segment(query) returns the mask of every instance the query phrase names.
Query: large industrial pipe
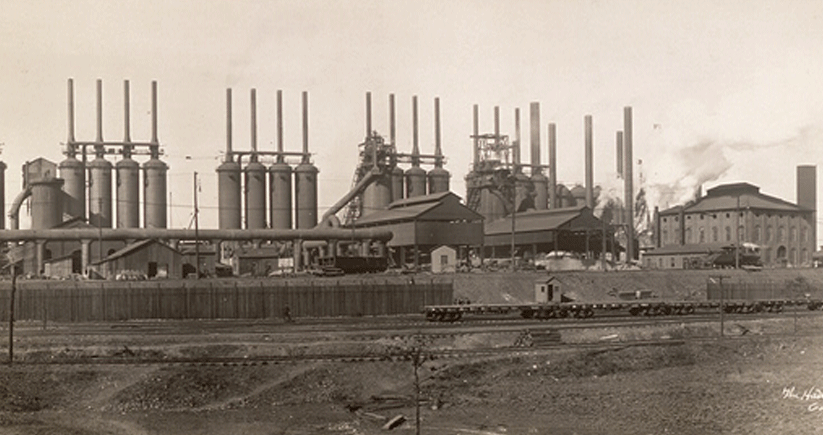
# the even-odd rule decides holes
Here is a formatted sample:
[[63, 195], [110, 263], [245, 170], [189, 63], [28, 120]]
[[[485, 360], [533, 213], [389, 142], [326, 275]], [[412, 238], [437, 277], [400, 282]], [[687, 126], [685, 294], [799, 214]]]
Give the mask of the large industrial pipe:
[[531, 161], [533, 174], [540, 173], [541, 171], [539, 167], [540, 163], [540, 105], [537, 101], [530, 103], [530, 127], [531, 133], [530, 137], [531, 141]]
[[585, 195], [586, 207], [593, 209], [594, 207], [593, 192], [593, 120], [591, 115], [586, 115], [584, 119], [585, 129]]
[[629, 106], [624, 107], [624, 129], [623, 133], [624, 147], [624, 183], [625, 193], [627, 241], [626, 251], [627, 255], [627, 261], [631, 261], [635, 258], [634, 247], [634, 224], [633, 201], [633, 178], [632, 133], [632, 108]]
[[557, 177], [556, 154], [556, 126], [554, 123], [550, 123], [548, 127], [549, 157], [549, 177], [547, 190], [548, 190], [549, 201], [548, 202], [549, 208], [557, 208], [559, 207], [557, 195]]
[[120, 229], [77, 228], [73, 229], [57, 229], [41, 230], [37, 229], [19, 230], [8, 230], [0, 232], [0, 241], [55, 240], [118, 240], [131, 239], [135, 240], [154, 239], [181, 240], [239, 240], [247, 241], [254, 240], [344, 240], [351, 239], [362, 240], [367, 239], [385, 241], [389, 240], [394, 236], [391, 231], [368, 228], [362, 229], [347, 229], [325, 228], [288, 230], [266, 229], [199, 229], [196, 234], [194, 229], [124, 228]]

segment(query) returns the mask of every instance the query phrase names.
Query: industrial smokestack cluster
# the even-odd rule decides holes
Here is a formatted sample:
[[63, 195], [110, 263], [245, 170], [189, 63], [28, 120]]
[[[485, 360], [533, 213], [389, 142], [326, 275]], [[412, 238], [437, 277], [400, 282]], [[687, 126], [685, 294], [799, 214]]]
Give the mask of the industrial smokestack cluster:
[[[295, 221], [295, 229], [309, 229], [317, 226], [317, 169], [311, 162], [308, 146], [308, 92], [302, 92], [302, 152], [284, 152], [283, 136], [282, 91], [277, 91], [277, 151], [259, 151], [257, 144], [257, 126], [256, 89], [250, 91], [251, 117], [251, 138], [250, 151], [238, 151], [233, 149], [232, 132], [232, 89], [226, 89], [226, 150], [223, 163], [216, 169], [218, 176], [218, 220], [220, 229], [261, 229], [265, 228], [280, 229], [291, 229]], [[300, 156], [300, 163], [293, 169], [286, 161], [286, 156]], [[274, 163], [267, 168], [261, 161], [262, 156], [274, 156]], [[245, 216], [245, 225], [242, 219], [241, 210]]]
[[[140, 174], [142, 168], [143, 184], [143, 227], [148, 228], [167, 228], [167, 185], [166, 180], [168, 167], [160, 158], [159, 142], [157, 138], [157, 85], [154, 81], [151, 88], [152, 138], [147, 142], [136, 142], [131, 139], [130, 126], [130, 95], [129, 82], [124, 80], [124, 141], [105, 141], [103, 135], [103, 105], [102, 80], [96, 82], [96, 103], [97, 135], [95, 141], [78, 141], [75, 136], [74, 80], [68, 79], [68, 138], [65, 151], [66, 159], [59, 164], [59, 174], [62, 181], [62, 195], [52, 195], [55, 199], [48, 206], [60, 210], [61, 217], [56, 224], [62, 221], [62, 212], [74, 217], [87, 218], [91, 225], [101, 228], [140, 228]], [[139, 154], [151, 157], [142, 166], [131, 157]], [[115, 166], [105, 157], [116, 152], [122, 157]], [[113, 170], [116, 176], [116, 189], [113, 196], [112, 175]], [[95, 159], [87, 163], [87, 155], [93, 151]], [[77, 159], [77, 152], [81, 153], [82, 161]]]

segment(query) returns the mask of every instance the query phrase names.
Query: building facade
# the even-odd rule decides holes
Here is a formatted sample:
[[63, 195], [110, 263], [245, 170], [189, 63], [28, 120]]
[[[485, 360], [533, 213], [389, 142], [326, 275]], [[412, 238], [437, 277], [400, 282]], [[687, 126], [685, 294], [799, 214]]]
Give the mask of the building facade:
[[[813, 206], [803, 206], [761, 193], [759, 187], [748, 183], [735, 183], [718, 186], [708, 190], [705, 195], [688, 204], [674, 207], [657, 213], [655, 227], [656, 245], [659, 249], [674, 245], [693, 246], [722, 243], [742, 245], [747, 242], [759, 246], [763, 265], [772, 267], [785, 266], [807, 266], [811, 264], [816, 243], [815, 238], [816, 213]], [[800, 191], [801, 180], [797, 180]]]

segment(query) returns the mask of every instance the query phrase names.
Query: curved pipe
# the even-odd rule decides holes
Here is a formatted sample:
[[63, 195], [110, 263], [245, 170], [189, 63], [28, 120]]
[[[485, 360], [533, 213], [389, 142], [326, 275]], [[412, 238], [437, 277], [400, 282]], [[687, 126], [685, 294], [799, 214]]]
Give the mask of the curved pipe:
[[[317, 227], [321, 228], [325, 226], [335, 226], [335, 221], [330, 220], [333, 216], [356, 196], [363, 192], [373, 181], [383, 173], [379, 168], [371, 169], [353, 188], [324, 213]], [[339, 219], [336, 220], [336, 225], [339, 226]]]
[[33, 193], [30, 186], [24, 190], [17, 195], [12, 204], [8, 214], [9, 220], [9, 226], [10, 230], [19, 230], [19, 210], [23, 202]]
[[366, 229], [347, 229], [325, 228], [288, 230], [278, 229], [199, 229], [196, 235], [195, 230], [185, 229], [137, 228], [100, 229], [94, 228], [76, 228], [74, 229], [40, 229], [14, 230], [0, 231], [0, 241], [49, 240], [114, 240], [131, 239], [135, 240], [148, 239], [205, 240], [341, 240], [347, 239], [388, 241], [394, 236], [390, 230]]

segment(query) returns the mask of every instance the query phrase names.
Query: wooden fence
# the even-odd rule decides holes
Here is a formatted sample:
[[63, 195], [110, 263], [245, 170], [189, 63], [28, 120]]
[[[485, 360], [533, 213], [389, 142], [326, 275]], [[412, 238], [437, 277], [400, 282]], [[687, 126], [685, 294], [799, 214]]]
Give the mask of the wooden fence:
[[[15, 318], [21, 320], [45, 320], [59, 322], [111, 321], [137, 319], [257, 319], [282, 317], [287, 306], [292, 317], [320, 317], [361, 316], [419, 313], [425, 305], [451, 303], [453, 299], [453, 287], [451, 281], [433, 280], [414, 280], [399, 278], [380, 279], [254, 280], [229, 280], [116, 282], [18, 281], [15, 299]], [[0, 282], [0, 321], [8, 321], [9, 313], [10, 281]]]

